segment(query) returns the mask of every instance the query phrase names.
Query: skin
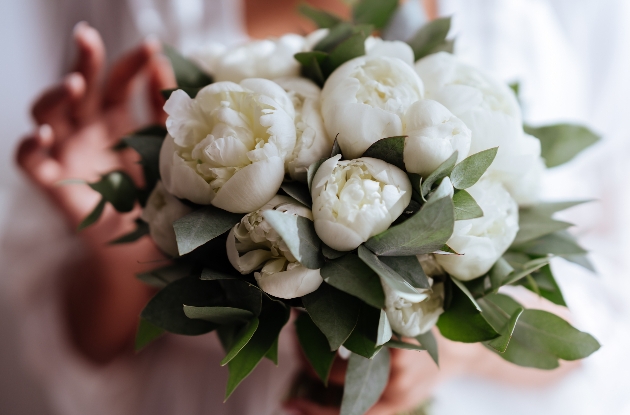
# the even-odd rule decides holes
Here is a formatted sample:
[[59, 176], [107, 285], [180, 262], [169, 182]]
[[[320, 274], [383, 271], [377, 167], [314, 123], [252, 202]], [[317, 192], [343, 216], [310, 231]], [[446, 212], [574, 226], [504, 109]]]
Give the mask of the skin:
[[[112, 152], [111, 148], [122, 135], [139, 127], [131, 115], [131, 91], [141, 81], [148, 83], [146, 95], [153, 123], [165, 123], [164, 101], [159, 91], [177, 86], [169, 63], [160, 53], [160, 44], [150, 41], [143, 43], [119, 59], [109, 70], [105, 69], [105, 47], [98, 32], [83, 22], [75, 27], [74, 40], [78, 53], [74, 69], [58, 83], [42, 93], [32, 106], [32, 115], [36, 124], [35, 131], [20, 143], [15, 159], [25, 175], [48, 196], [66, 219], [69, 229], [73, 230], [98, 202], [99, 196], [85, 185], [56, 185], [60, 180], [75, 178], [96, 181], [100, 175], [115, 169], [125, 169], [140, 186], [142, 179], [134, 151]], [[134, 219], [139, 216], [139, 208], [127, 214], [119, 214], [108, 205], [100, 221], [79, 234], [85, 248], [85, 255], [65, 271], [64, 305], [68, 332], [78, 352], [95, 363], [105, 364], [123, 355], [131, 355], [138, 316], [154, 291], [136, 279], [135, 275], [168, 261], [149, 238], [120, 246], [108, 246], [107, 242], [134, 229]], [[430, 396], [434, 386], [448, 377], [472, 371], [496, 379], [512, 381], [516, 379], [527, 385], [544, 385], [563, 375], [572, 365], [565, 365], [553, 372], [541, 372], [509, 365], [479, 345], [464, 345], [448, 342], [439, 337], [441, 368], [437, 368], [426, 353], [393, 349], [390, 381], [378, 403], [370, 410], [369, 415], [388, 415], [413, 408]], [[294, 14], [296, 0], [246, 0], [247, 29], [252, 37], [264, 37], [288, 32], [305, 33], [313, 29], [309, 23]], [[286, 410], [293, 414], [318, 415], [338, 414], [338, 409], [321, 407], [304, 399], [286, 402]], [[321, 0], [308, 3], [332, 11], [341, 16], [348, 16], [349, 8], [337, 0]], [[333, 383], [343, 384], [345, 365], [341, 360], [335, 364], [331, 377]], [[424, 0], [427, 15], [434, 17], [438, 14], [435, 0]]]

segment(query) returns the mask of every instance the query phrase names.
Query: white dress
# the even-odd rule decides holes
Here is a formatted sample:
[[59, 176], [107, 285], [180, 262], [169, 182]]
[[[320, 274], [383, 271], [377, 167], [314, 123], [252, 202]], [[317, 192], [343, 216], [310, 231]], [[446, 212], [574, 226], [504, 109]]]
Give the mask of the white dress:
[[[480, 379], [466, 378], [454, 380], [437, 389], [434, 414], [503, 414], [508, 406], [510, 414], [621, 414], [630, 409], [623, 386], [628, 384], [630, 369], [623, 349], [630, 341], [629, 280], [624, 281], [628, 260], [627, 217], [629, 192], [620, 191], [630, 170], [624, 159], [630, 142], [625, 124], [630, 102], [629, 32], [624, 23], [630, 16], [627, 2], [608, 0], [441, 0], [440, 15], [454, 15], [453, 34], [458, 37], [456, 52], [464, 59], [487, 70], [507, 81], [520, 80], [526, 120], [534, 124], [564, 120], [585, 122], [605, 137], [595, 150], [550, 173], [544, 191], [549, 199], [598, 198], [604, 202], [571, 210], [567, 217], [580, 225], [583, 243], [594, 251], [593, 259], [601, 274], [598, 279], [563, 261], [553, 264], [579, 328], [593, 333], [605, 346], [558, 386], [541, 391], [522, 390]], [[296, 365], [290, 331], [283, 331], [279, 369], [265, 361], [225, 404], [221, 404], [227, 371], [218, 364], [223, 354], [213, 334], [192, 338], [169, 335], [135, 358], [117, 361], [104, 368], [94, 367], [77, 356], [69, 346], [60, 317], [60, 295], [55, 274], [77, 242], [38, 194], [22, 190], [10, 193], [19, 216], [11, 215], [12, 226], [6, 230], [2, 250], [5, 272], [3, 290], [16, 311], [23, 336], [24, 351], [58, 414], [239, 414], [272, 414], [287, 388]], [[200, 38], [224, 41], [243, 38], [242, 21], [234, 1], [171, 1], [133, 0], [124, 7], [105, 6], [118, 2], [99, 2], [87, 1], [63, 24], [51, 25], [57, 44], [67, 36], [73, 23], [89, 14], [97, 19], [89, 21], [105, 34], [105, 42], [120, 51], [157, 27], [160, 15], [171, 15], [162, 36], [181, 34], [168, 40], [183, 49], [194, 48]], [[403, 37], [424, 21], [419, 3], [410, 0], [389, 36]], [[35, 92], [61, 74], [63, 63], [61, 49], [57, 46], [42, 54], [40, 62], [55, 62], [55, 73], [39, 76]], [[199, 18], [199, 7], [219, 4], [224, 8], [204, 15], [213, 23]], [[33, 35], [33, 45], [40, 41], [45, 28], [37, 36]], [[221, 27], [205, 36], [206, 27]], [[194, 23], [182, 29], [182, 21]], [[113, 31], [111, 21], [120, 22]]]

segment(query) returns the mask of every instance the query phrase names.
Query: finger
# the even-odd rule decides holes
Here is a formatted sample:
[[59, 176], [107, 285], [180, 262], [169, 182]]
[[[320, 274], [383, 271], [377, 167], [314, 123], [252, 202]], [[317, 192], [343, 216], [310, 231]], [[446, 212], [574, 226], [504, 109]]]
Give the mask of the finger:
[[301, 399], [294, 399], [287, 402], [283, 405], [283, 409], [287, 412], [292, 415], [339, 415], [339, 408], [322, 406], [307, 400]]
[[31, 110], [32, 116], [38, 125], [48, 124], [53, 130], [54, 134], [58, 137], [62, 137], [68, 134], [72, 128], [73, 122], [69, 115], [69, 108], [81, 100], [85, 93], [85, 81], [81, 74], [75, 73], [71, 73], [59, 84], [44, 92], [35, 102]]
[[57, 161], [50, 157], [49, 152], [54, 144], [54, 133], [50, 126], [45, 124], [39, 127], [33, 136], [26, 139], [19, 145], [16, 156], [17, 162], [24, 172], [37, 184], [41, 186], [49, 186], [53, 184], [61, 178], [61, 167]]
[[164, 124], [166, 120], [166, 114], [163, 109], [165, 101], [161, 91], [165, 89], [175, 88], [177, 85], [173, 70], [169, 60], [165, 56], [157, 54], [153, 58], [150, 65], [149, 84], [149, 93], [150, 105], [154, 123]]
[[153, 57], [160, 49], [160, 45], [158, 41], [154, 39], [149, 39], [138, 47], [125, 55], [114, 64], [106, 82], [103, 104], [105, 108], [117, 105], [125, 102], [129, 96], [133, 82], [140, 73], [147, 68]]
[[85, 22], [79, 22], [74, 29], [74, 39], [77, 46], [78, 52], [77, 60], [75, 64], [74, 70], [82, 75], [85, 80], [86, 86], [86, 93], [82, 102], [76, 105], [74, 111], [74, 115], [77, 121], [81, 122], [90, 117], [97, 110], [100, 97], [100, 77], [105, 64], [106, 55], [104, 43], [98, 31], [90, 26]]

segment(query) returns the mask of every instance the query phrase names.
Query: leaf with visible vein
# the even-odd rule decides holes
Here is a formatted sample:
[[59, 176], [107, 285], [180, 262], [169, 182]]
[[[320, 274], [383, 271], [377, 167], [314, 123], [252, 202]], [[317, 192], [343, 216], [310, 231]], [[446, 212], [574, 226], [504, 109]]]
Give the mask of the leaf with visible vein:
[[387, 383], [389, 377], [390, 363], [390, 356], [388, 348], [384, 348], [372, 359], [367, 359], [354, 353], [350, 357], [346, 374], [343, 398], [341, 406], [340, 415], [362, 415], [378, 401]]
[[465, 189], [474, 185], [482, 176], [495, 159], [499, 147], [495, 147], [474, 154], [469, 156], [455, 166], [452, 171], [449, 177], [450, 177], [453, 187], [457, 189]]

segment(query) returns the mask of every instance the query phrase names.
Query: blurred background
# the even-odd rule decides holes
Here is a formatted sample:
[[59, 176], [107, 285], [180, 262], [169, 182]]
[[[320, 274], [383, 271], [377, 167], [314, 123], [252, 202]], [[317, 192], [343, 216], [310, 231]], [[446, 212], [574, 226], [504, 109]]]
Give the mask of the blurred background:
[[[561, 260], [552, 264], [572, 313], [572, 321], [578, 328], [594, 335], [603, 347], [555, 385], [543, 388], [522, 388], [515, 385], [502, 385], [482, 377], [459, 377], [438, 387], [431, 410], [433, 414], [600, 414], [619, 415], [630, 414], [630, 362], [626, 355], [630, 339], [630, 240], [628, 179], [630, 175], [630, 75], [630, 2], [623, 0], [446, 0], [430, 1], [408, 0], [385, 36], [405, 36], [426, 21], [428, 12], [453, 17], [452, 37], [456, 38], [456, 53], [463, 59], [490, 72], [506, 82], [519, 82], [525, 120], [533, 126], [566, 121], [584, 124], [603, 136], [602, 141], [567, 165], [549, 171], [544, 184], [544, 197], [551, 200], [598, 199], [595, 203], [574, 208], [561, 217], [578, 225], [576, 232], [584, 246], [591, 251], [598, 276]], [[7, 246], [15, 242], [3, 234], [9, 223], [31, 227], [50, 222], [50, 229], [43, 225], [34, 230], [43, 234], [59, 226], [59, 219], [18, 214], [17, 200], [26, 212], [43, 201], [17, 169], [13, 158], [17, 142], [35, 127], [29, 115], [30, 104], [47, 87], [57, 82], [68, 70], [75, 53], [72, 43], [72, 27], [84, 19], [102, 33], [111, 60], [152, 34], [188, 53], [211, 40], [232, 44], [254, 37], [277, 35], [290, 31], [304, 33], [313, 28], [304, 20], [293, 17], [298, 1], [170, 0], [5, 0], [0, 3], [0, 127], [0, 235], [2, 242], [0, 278], [0, 414], [57, 414], [64, 397], [56, 395], [51, 383], [54, 376], [41, 377], [43, 356], [33, 356], [46, 348], [32, 346], [28, 332], [40, 306], [36, 293], [47, 275], [28, 275], [5, 255]], [[28, 241], [21, 241], [27, 261], [46, 261], [47, 253], [29, 251]], [[343, 14], [346, 8], [341, 2], [330, 0], [316, 4]]]

